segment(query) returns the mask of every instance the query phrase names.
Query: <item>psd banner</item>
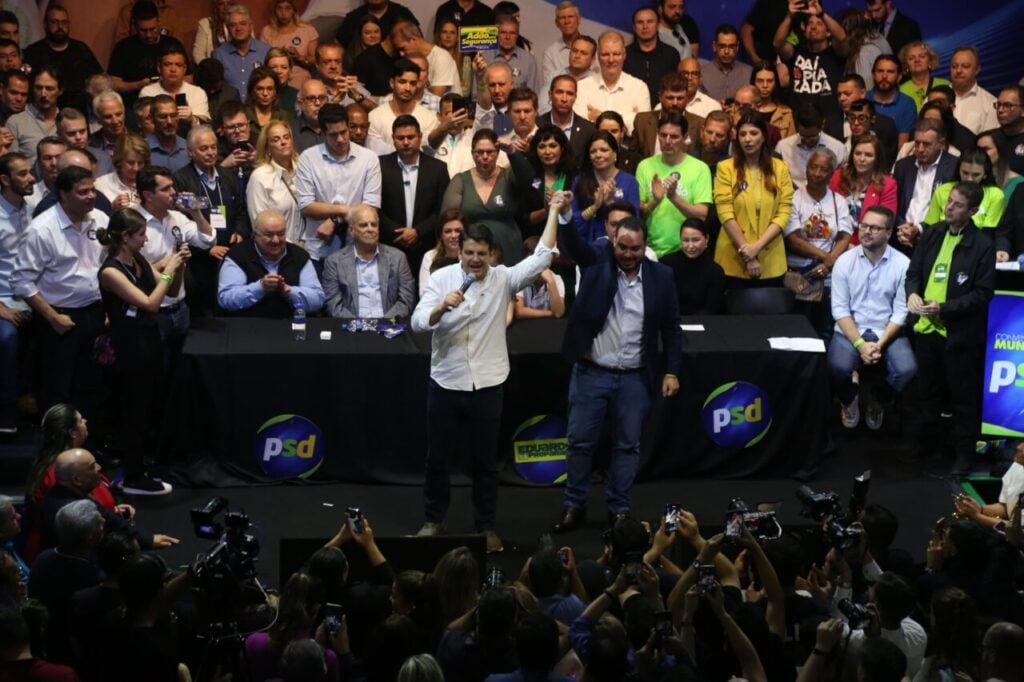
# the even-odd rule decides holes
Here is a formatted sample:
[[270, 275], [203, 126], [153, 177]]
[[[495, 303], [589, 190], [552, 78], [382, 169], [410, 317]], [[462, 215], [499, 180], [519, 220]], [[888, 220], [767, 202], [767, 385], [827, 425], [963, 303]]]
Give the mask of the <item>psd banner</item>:
[[997, 291], [989, 306], [984, 380], [982, 434], [999, 437], [1024, 437], [1024, 292]]

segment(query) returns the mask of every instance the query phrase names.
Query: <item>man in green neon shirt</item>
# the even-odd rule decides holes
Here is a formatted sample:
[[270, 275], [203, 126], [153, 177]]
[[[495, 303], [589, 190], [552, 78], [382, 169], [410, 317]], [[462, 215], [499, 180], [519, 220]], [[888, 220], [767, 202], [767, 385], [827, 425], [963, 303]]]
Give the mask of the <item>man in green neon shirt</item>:
[[[941, 443], [951, 443], [956, 457], [952, 473], [957, 477], [969, 473], [980, 421], [980, 400], [988, 303], [994, 294], [995, 272], [994, 248], [989, 236], [978, 230], [972, 220], [983, 198], [983, 189], [976, 183], [960, 182], [951, 191], [944, 210], [945, 220], [925, 229], [913, 253], [906, 279], [907, 304], [909, 312], [921, 316], [914, 326], [922, 398], [917, 435], [921, 456], [930, 457], [938, 451]], [[938, 424], [940, 410], [947, 404], [951, 406], [953, 415], [951, 440]]]

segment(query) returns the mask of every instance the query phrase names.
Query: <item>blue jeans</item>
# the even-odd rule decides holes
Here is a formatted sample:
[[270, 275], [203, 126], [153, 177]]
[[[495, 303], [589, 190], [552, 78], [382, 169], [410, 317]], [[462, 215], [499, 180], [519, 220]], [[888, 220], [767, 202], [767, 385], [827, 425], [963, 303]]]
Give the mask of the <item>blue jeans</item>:
[[19, 343], [18, 328], [10, 322], [0, 319], [0, 410], [6, 407], [13, 406], [17, 398], [17, 384], [19, 372], [18, 363], [18, 355]]
[[[857, 388], [852, 381], [852, 374], [861, 364], [861, 357], [859, 352], [841, 332], [837, 332], [833, 336], [827, 355], [828, 365], [837, 394], [844, 405], [849, 405], [857, 395]], [[886, 363], [887, 372], [886, 383], [897, 392], [902, 392], [917, 373], [917, 365], [913, 350], [906, 335], [900, 335], [883, 351], [883, 357]], [[867, 341], [876, 342], [878, 337], [872, 330], [866, 330], [862, 336]]]
[[606, 494], [608, 510], [614, 513], [627, 512], [630, 508], [630, 492], [639, 464], [640, 440], [644, 423], [650, 407], [650, 389], [645, 369], [623, 373], [610, 372], [584, 362], [577, 362], [573, 369], [569, 391], [569, 413], [568, 426], [566, 506], [585, 509], [589, 495], [592, 457], [600, 439], [606, 416], [611, 416], [612, 447]]

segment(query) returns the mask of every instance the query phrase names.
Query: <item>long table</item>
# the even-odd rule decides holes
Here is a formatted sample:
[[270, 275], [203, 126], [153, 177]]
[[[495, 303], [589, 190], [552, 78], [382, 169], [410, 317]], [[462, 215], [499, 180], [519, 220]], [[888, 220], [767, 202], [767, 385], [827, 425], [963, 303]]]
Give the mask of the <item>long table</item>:
[[[161, 433], [165, 457], [182, 464], [204, 458], [221, 464], [220, 470], [240, 479], [259, 480], [262, 476], [254, 447], [259, 427], [277, 415], [294, 414], [310, 419], [322, 430], [326, 459], [316, 475], [340, 480], [415, 484], [421, 482], [426, 445], [425, 400], [429, 371], [430, 337], [407, 332], [391, 340], [374, 333], [341, 331], [341, 321], [311, 317], [305, 341], [295, 341], [289, 320], [229, 318], [195, 320], [169, 391], [170, 408]], [[680, 395], [671, 399], [655, 398], [642, 442], [641, 476], [789, 474], [812, 467], [826, 447], [829, 395], [825, 355], [818, 353], [772, 351], [766, 339], [772, 336], [812, 337], [814, 332], [803, 316], [779, 316], [683, 318], [686, 325], [703, 324], [704, 331], [684, 331]], [[512, 432], [524, 421], [538, 414], [565, 414], [570, 368], [559, 355], [565, 320], [517, 321], [508, 331], [511, 373], [506, 386], [501, 440], [510, 460]], [[752, 383], [763, 391], [765, 407], [771, 414], [771, 424], [761, 439], [750, 447], [721, 448], [710, 437], [703, 423], [703, 405], [715, 388], [734, 381]], [[202, 483], [217, 483], [218, 474], [201, 474]], [[321, 330], [333, 333], [329, 341], [320, 340]]]

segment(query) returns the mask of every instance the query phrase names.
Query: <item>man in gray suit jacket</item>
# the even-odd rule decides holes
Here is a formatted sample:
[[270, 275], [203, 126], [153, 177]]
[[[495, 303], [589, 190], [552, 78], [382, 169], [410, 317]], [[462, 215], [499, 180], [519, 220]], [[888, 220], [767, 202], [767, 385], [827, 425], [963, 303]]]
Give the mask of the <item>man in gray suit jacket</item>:
[[380, 243], [379, 219], [375, 207], [362, 204], [351, 210], [348, 221], [352, 243], [327, 258], [323, 274], [323, 285], [326, 298], [326, 310], [332, 318], [380, 318], [409, 317], [415, 303], [415, 283], [405, 255], [400, 250]]

